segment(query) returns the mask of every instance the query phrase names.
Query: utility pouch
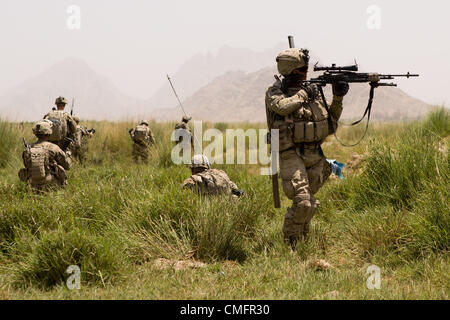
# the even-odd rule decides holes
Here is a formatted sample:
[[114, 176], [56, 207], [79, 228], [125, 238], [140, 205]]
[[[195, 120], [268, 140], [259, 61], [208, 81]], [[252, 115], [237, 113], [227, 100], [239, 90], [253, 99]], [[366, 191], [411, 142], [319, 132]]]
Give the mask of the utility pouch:
[[315, 129], [315, 139], [316, 141], [320, 141], [326, 138], [329, 134], [329, 126], [328, 119], [324, 119], [324, 120], [316, 122], [315, 123], [316, 128]]
[[313, 122], [307, 121], [309, 122], [305, 122], [305, 129], [304, 138], [304, 142], [314, 142], [315, 140], [315, 123]]
[[292, 127], [293, 123], [287, 121], [283, 121], [279, 120], [281, 121], [275, 121], [273, 124], [273, 129], [278, 129], [279, 131], [279, 151], [283, 151], [295, 146], [295, 145], [292, 138], [293, 132]]
[[301, 143], [305, 141], [305, 122], [303, 121], [299, 122], [295, 122], [294, 127], [294, 142], [297, 143]]

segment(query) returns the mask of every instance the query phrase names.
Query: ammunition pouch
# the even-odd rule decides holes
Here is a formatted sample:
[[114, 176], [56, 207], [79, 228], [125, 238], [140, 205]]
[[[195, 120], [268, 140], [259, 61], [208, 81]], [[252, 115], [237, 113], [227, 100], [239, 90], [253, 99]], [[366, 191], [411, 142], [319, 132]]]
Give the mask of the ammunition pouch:
[[330, 132], [329, 123], [328, 119], [324, 119], [320, 121], [298, 121], [294, 122], [294, 130], [293, 139], [294, 143], [302, 143], [319, 142], [325, 139], [329, 135], [333, 133]]

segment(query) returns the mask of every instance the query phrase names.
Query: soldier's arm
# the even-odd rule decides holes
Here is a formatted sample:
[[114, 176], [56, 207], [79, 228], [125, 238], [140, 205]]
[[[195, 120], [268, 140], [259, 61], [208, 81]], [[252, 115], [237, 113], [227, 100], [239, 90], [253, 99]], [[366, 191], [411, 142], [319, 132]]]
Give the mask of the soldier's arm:
[[272, 111], [280, 115], [285, 116], [303, 107], [302, 105], [308, 102], [308, 96], [305, 90], [301, 90], [296, 94], [292, 96], [288, 97], [283, 93], [279, 87], [275, 86], [269, 88], [266, 94], [266, 101]]
[[341, 116], [343, 109], [343, 97], [337, 96], [333, 96], [333, 98], [332, 102], [329, 107], [331, 115], [334, 120], [338, 120]]
[[189, 189], [193, 190], [196, 186], [196, 184], [194, 180], [193, 180], [191, 176], [190, 178], [186, 179], [183, 183], [182, 185], [182, 189]]
[[134, 139], [134, 134], [135, 130], [133, 129], [131, 129], [128, 131], [131, 138], [132, 139]]
[[74, 135], [75, 134], [77, 130], [77, 126], [78, 126], [76, 122], [70, 114], [68, 114], [67, 120], [68, 130], [70, 135]]
[[67, 154], [63, 151], [61, 149], [53, 151], [55, 152], [55, 156], [57, 163], [63, 167], [64, 169], [68, 170], [71, 168], [72, 162], [71, 156]]

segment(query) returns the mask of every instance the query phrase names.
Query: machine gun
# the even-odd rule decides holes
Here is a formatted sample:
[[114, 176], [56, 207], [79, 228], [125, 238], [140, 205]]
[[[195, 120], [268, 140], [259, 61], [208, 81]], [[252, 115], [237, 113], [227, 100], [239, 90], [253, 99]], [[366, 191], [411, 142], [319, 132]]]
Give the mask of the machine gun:
[[334, 119], [330, 119], [333, 130], [335, 138], [344, 146], [355, 146], [363, 139], [367, 132], [369, 123], [375, 88], [383, 86], [397, 86], [397, 84], [390, 82], [380, 82], [384, 80], [392, 80], [397, 77], [404, 77], [408, 78], [413, 77], [418, 77], [419, 75], [408, 72], [405, 74], [389, 74], [367, 73], [358, 72], [358, 66], [357, 64], [346, 66], [336, 66], [336, 64], [332, 64], [331, 66], [318, 66], [316, 62], [313, 69], [315, 71], [324, 71], [324, 73], [315, 78], [312, 78], [303, 82], [317, 85], [317, 86], [326, 109], [331, 118], [332, 116], [329, 110], [322, 88], [328, 84], [334, 84], [342, 82], [351, 83], [369, 83], [370, 88], [368, 104], [362, 117], [358, 120], [351, 123], [350, 126], [358, 124], [367, 116], [367, 121], [365, 131], [359, 140], [353, 144], [345, 144], [337, 137]]
[[320, 86], [324, 86], [327, 84], [331, 84], [343, 81], [350, 83], [369, 83], [371, 87], [388, 86], [398, 86], [394, 83], [390, 83], [380, 82], [380, 80], [391, 80], [397, 77], [404, 77], [408, 78], [413, 77], [417, 77], [420, 75], [411, 73], [401, 74], [389, 74], [367, 73], [358, 73], [358, 64], [347, 66], [336, 66], [336, 64], [332, 64], [331, 66], [317, 66], [317, 62], [313, 69], [315, 71], [324, 71], [323, 74], [315, 78], [310, 79], [307, 82], [316, 84]]

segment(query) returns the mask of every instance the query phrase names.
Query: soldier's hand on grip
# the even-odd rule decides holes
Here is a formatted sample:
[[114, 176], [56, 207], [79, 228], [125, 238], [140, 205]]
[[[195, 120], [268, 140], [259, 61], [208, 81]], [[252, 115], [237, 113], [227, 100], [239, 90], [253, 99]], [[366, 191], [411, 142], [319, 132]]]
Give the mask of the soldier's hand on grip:
[[333, 83], [332, 86], [332, 91], [334, 96], [338, 96], [342, 97], [346, 95], [349, 90], [349, 86], [347, 82], [343, 81], [338, 81], [340, 82]]
[[308, 99], [312, 101], [315, 100], [318, 94], [318, 90], [316, 85], [314, 84], [304, 84], [302, 88], [307, 94], [308, 95]]

